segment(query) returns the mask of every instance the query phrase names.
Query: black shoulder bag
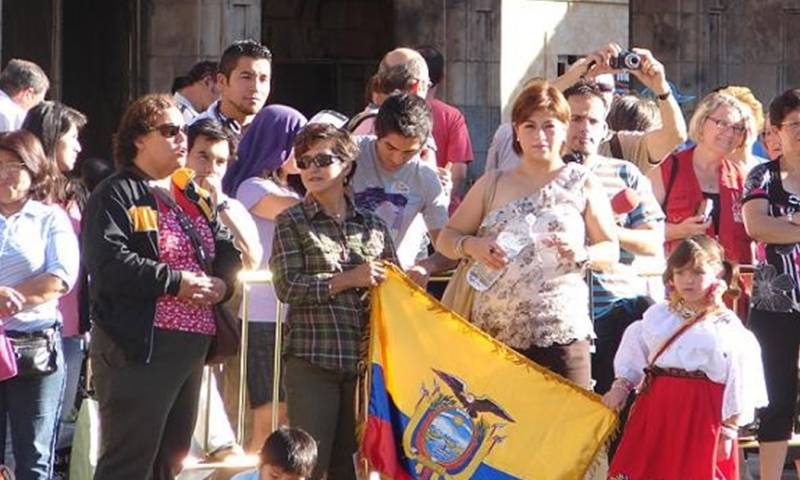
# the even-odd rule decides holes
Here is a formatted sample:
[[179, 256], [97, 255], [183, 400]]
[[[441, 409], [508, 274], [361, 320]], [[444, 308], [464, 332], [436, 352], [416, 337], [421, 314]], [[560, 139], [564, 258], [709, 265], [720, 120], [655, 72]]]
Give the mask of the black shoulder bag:
[[[213, 340], [205, 364], [213, 364], [222, 363], [226, 358], [237, 354], [241, 340], [240, 323], [221, 303], [213, 305], [216, 328], [216, 334]], [[188, 215], [177, 204], [171, 197], [158, 189], [150, 188], [151, 192], [164, 202], [175, 214], [182, 229], [193, 245], [196, 259], [207, 275], [213, 275], [212, 264], [201, 237]]]

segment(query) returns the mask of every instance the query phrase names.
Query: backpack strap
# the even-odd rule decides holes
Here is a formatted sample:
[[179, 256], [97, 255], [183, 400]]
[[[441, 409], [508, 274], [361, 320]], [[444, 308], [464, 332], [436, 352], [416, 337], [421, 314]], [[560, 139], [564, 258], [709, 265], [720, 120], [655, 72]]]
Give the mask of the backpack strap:
[[[670, 194], [676, 180], [678, 171], [678, 157], [674, 154], [670, 154], [669, 158], [670, 162], [671, 160], [669, 177], [665, 185], [665, 192], [664, 199], [661, 205], [662, 209], [665, 213]], [[664, 180], [662, 176], [662, 182]]]
[[373, 111], [363, 111], [353, 116], [346, 124], [345, 128], [348, 132], [353, 133], [365, 120], [376, 117], [377, 113]]

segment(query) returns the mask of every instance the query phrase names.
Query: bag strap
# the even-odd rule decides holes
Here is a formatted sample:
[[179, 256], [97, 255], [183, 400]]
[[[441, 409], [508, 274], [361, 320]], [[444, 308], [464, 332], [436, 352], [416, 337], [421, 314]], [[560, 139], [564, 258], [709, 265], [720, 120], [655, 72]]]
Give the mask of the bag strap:
[[493, 201], [495, 196], [497, 187], [499, 180], [502, 175], [503, 171], [501, 170], [495, 170], [488, 174], [493, 175], [493, 176], [488, 183], [486, 190], [484, 191], [483, 202], [483, 215], [485, 216]]
[[687, 331], [706, 316], [709, 312], [704, 312], [699, 314], [676, 330], [672, 335], [659, 349], [655, 355], [654, 355], [649, 363], [647, 368], [652, 368], [658, 359], [671, 345]]
[[166, 204], [169, 209], [175, 214], [181, 228], [188, 237], [194, 248], [195, 257], [200, 265], [207, 274], [211, 274], [211, 259], [199, 233], [189, 217], [173, 198], [160, 189], [148, 187], [153, 194]]
[[[669, 178], [666, 183], [664, 199], [661, 205], [662, 210], [666, 211], [666, 207], [669, 199], [670, 194], [676, 180], [678, 171], [678, 165], [679, 161], [678, 157], [674, 154], [670, 154], [669, 158], [671, 161]], [[663, 183], [663, 177], [662, 180]]]
[[351, 133], [353, 133], [362, 123], [368, 119], [372, 118], [377, 117], [377, 112], [369, 111], [362, 111], [351, 118], [345, 125], [344, 129]]
[[619, 159], [624, 159], [623, 154], [622, 146], [617, 131], [612, 136], [609, 141], [610, 152], [612, 157]]

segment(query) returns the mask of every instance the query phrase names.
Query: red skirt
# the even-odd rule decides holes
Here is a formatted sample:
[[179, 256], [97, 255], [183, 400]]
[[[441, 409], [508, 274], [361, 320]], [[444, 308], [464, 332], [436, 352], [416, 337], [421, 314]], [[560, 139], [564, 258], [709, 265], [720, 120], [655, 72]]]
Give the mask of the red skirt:
[[638, 397], [633, 407], [619, 446], [609, 468], [609, 478], [615, 480], [738, 480], [737, 452], [735, 447], [729, 460], [716, 462], [718, 439], [721, 427], [721, 409], [724, 385], [700, 378], [687, 378], [668, 376], [655, 376], [646, 392]]

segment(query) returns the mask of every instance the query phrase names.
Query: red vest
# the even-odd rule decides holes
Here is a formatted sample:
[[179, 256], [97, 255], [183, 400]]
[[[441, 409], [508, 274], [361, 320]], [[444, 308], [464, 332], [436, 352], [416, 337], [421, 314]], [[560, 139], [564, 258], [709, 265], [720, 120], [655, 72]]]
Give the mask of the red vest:
[[[744, 167], [738, 163], [722, 158], [719, 175], [720, 209], [719, 231], [716, 237], [725, 250], [725, 257], [729, 261], [741, 264], [750, 264], [752, 259], [751, 241], [745, 230], [741, 208], [741, 199], [746, 173]], [[669, 156], [660, 167], [665, 189], [669, 189], [664, 202], [666, 221], [670, 223], [678, 223], [687, 218], [698, 214], [697, 209], [704, 198], [693, 167], [694, 146], [681, 152]], [[667, 255], [680, 241], [673, 240], [665, 243]], [[676, 179], [669, 181], [674, 168], [672, 163], [677, 161]], [[712, 225], [706, 234], [715, 237]]]

